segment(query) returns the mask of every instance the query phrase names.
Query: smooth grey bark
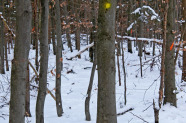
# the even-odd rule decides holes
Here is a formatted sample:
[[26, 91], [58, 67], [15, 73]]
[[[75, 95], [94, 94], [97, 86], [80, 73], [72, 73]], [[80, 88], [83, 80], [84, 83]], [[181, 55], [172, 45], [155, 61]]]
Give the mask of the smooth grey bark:
[[25, 121], [25, 102], [26, 82], [26, 77], [29, 51], [30, 47], [31, 35], [31, 28], [32, 12], [31, 1], [29, 0], [17, 0], [16, 3], [16, 38], [14, 52], [14, 58], [12, 61], [11, 80], [11, 87], [10, 104], [9, 123], [24, 123]]
[[111, 7], [109, 8], [105, 8], [105, 6], [108, 1], [106, 0], [101, 0], [99, 1], [98, 20], [98, 36], [97, 49], [98, 75], [98, 90], [97, 111], [97, 123], [117, 123], [116, 111], [116, 107], [115, 86], [115, 70], [116, 72], [115, 63], [115, 26], [116, 6], [116, 0], [110, 0]]
[[48, 17], [49, 13], [48, 0], [42, 0], [40, 1], [41, 5], [41, 21], [40, 38], [40, 55], [41, 53], [40, 61], [40, 65], [39, 82], [39, 87], [37, 99], [36, 106], [36, 123], [44, 123], [44, 106], [46, 94], [47, 86], [47, 79], [48, 61]]
[[29, 79], [30, 77], [29, 64], [27, 66], [26, 82], [26, 91], [25, 104], [25, 116], [27, 117], [31, 117], [30, 106], [30, 83]]
[[[0, 17], [0, 74], [5, 74], [4, 61], [4, 25], [2, 20]], [[3, 0], [1, 0], [0, 3], [0, 12], [3, 13]]]
[[[183, 63], [182, 76], [182, 81], [186, 82], [186, 42], [183, 44], [184, 51], [183, 52]], [[182, 4], [183, 8], [182, 7], [183, 15], [184, 20], [186, 20], [186, 0], [182, 0]], [[186, 41], [186, 36], [186, 32], [185, 32], [183, 37], [183, 41]], [[183, 27], [185, 31], [186, 25], [186, 22], [182, 25], [185, 27]]]
[[169, 5], [167, 17], [167, 38], [166, 42], [165, 59], [165, 77], [164, 81], [165, 87], [164, 93], [165, 97], [164, 100], [164, 104], [169, 103], [174, 106], [176, 107], [176, 95], [175, 90], [176, 92], [175, 79], [175, 73], [174, 56], [174, 46], [171, 50], [170, 48], [171, 46], [174, 42], [174, 32], [173, 34], [175, 21], [174, 15], [174, 11], [175, 7], [173, 3], [173, 0], [169, 0]]
[[62, 116], [63, 112], [62, 106], [61, 91], [61, 74], [63, 62], [62, 55], [62, 46], [61, 31], [61, 27], [60, 12], [60, 7], [59, 0], [56, 0], [55, 8], [56, 20], [56, 25], [59, 25], [57, 26], [56, 27], [57, 41], [57, 45], [56, 60], [56, 93], [55, 91], [56, 99], [56, 103], [57, 113], [58, 117]]

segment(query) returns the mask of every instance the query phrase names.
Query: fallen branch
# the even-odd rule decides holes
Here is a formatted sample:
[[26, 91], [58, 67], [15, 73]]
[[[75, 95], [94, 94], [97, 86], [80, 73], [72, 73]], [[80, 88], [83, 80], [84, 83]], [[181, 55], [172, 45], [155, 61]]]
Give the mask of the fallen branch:
[[69, 58], [65, 58], [68, 60], [72, 60], [72, 59], [77, 57], [87, 50], [89, 48], [93, 47], [94, 46], [94, 42], [88, 45], [83, 49], [79, 51], [76, 55]]
[[127, 36], [123, 36], [117, 35], [118, 38], [127, 39], [133, 41], [137, 41], [135, 40], [140, 41], [154, 42], [160, 44], [162, 44], [163, 40], [158, 39], [144, 38], [139, 38]]
[[[39, 76], [36, 70], [33, 65], [32, 65], [30, 61], [28, 61], [29, 64], [35, 73], [35, 74], [39, 79]], [[56, 98], [55, 97], [49, 89], [47, 87], [47, 93], [49, 93], [56, 102]], [[33, 86], [37, 88], [39, 87], [35, 86]]]
[[123, 115], [124, 114], [130, 111], [134, 110], [134, 108], [131, 108], [123, 112], [117, 114], [117, 116]]

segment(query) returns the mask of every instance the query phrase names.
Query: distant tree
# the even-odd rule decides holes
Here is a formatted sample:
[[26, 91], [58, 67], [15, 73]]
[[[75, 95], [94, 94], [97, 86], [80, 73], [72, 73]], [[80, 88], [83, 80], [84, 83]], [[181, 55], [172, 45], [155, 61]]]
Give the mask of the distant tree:
[[16, 0], [16, 38], [14, 52], [14, 58], [12, 61], [11, 80], [11, 87], [10, 104], [9, 123], [25, 123], [25, 101], [26, 83], [26, 79], [28, 59], [29, 52], [30, 46], [31, 34], [30, 36], [31, 31], [31, 27], [32, 13], [31, 1], [29, 0]]
[[40, 54], [41, 52], [40, 65], [39, 82], [39, 89], [37, 98], [36, 109], [36, 123], [44, 123], [44, 104], [46, 95], [47, 85], [47, 79], [48, 61], [48, 19], [49, 13], [48, 0], [42, 0], [40, 1], [41, 5], [41, 24], [40, 45]]
[[174, 56], [174, 46], [173, 48], [174, 42], [174, 27], [175, 21], [174, 14], [173, 14], [175, 9], [174, 0], [170, 0], [168, 1], [169, 9], [168, 7], [167, 22], [167, 35], [165, 55], [165, 76], [164, 80], [165, 86], [164, 94], [165, 96], [164, 100], [164, 104], [169, 103], [174, 106], [176, 107], [176, 94], [175, 77], [175, 73]]
[[97, 112], [97, 123], [117, 123], [116, 111], [115, 88], [115, 26], [116, 6], [116, 0], [110, 0], [108, 3], [108, 0], [101, 0], [99, 1], [98, 20], [98, 34], [97, 47], [98, 77], [98, 91]]
[[[76, 48], [79, 52], [80, 48], [80, 17], [79, 16], [80, 12], [80, 8], [81, 0], [73, 0], [76, 2], [75, 7], [76, 7], [75, 11], [76, 19], [75, 17], [76, 22], [75, 20], [76, 25], [75, 23], [76, 26], [75, 29], [75, 38]], [[80, 58], [80, 55], [77, 57]]]
[[[133, 20], [132, 19], [132, 15], [131, 15], [133, 7], [134, 0], [133, 2], [133, 0], [129, 0], [128, 3], [128, 26], [131, 25]], [[129, 39], [128, 42], [128, 52], [132, 53], [132, 43]], [[132, 36], [132, 30], [131, 28], [128, 32], [128, 36]]]
[[[4, 25], [2, 20], [0, 17], [0, 74], [5, 74], [4, 63]], [[3, 14], [3, 0], [1, 0], [0, 3], [0, 14]]]
[[[186, 30], [185, 32], [186, 28], [186, 22], [184, 22], [183, 27], [184, 31], [183, 42], [184, 40], [183, 49], [184, 49], [183, 52], [183, 62], [182, 77], [182, 81], [186, 82], [186, 41], [185, 43], [186, 39]], [[182, 0], [182, 7], [183, 15], [183, 19], [186, 20], [186, 0]]]

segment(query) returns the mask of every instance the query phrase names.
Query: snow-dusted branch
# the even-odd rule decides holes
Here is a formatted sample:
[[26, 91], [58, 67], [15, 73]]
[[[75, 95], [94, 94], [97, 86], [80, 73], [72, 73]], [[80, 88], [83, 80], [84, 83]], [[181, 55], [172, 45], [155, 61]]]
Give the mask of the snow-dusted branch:
[[92, 44], [87, 45], [84, 49], [80, 50], [77, 54], [69, 58], [66, 59], [68, 60], [72, 60], [72, 59], [77, 57], [87, 50], [89, 48], [93, 47], [94, 45], [94, 43], [90, 43]]
[[139, 38], [127, 36], [118, 36], [120, 35], [116, 36], [119, 38], [131, 40], [132, 41], [137, 41], [135, 40], [140, 41], [144, 41], [151, 42], [155, 42], [159, 44], [162, 44], [163, 40], [151, 38]]

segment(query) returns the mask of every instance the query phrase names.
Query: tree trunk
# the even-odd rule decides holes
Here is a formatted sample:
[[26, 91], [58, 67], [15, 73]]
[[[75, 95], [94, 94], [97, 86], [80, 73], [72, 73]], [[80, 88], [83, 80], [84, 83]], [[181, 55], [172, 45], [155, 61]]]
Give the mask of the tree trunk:
[[[186, 43], [184, 43], [183, 46], [184, 50], [183, 51], [183, 63], [182, 76], [182, 81], [186, 82]], [[183, 13], [183, 17], [185, 21], [186, 19], [186, 0], [182, 0], [183, 11], [182, 9]], [[183, 37], [183, 41], [186, 41], [186, 32], [185, 32]], [[183, 29], [185, 30], [186, 26], [186, 22], [184, 22], [183, 27], [184, 25]]]
[[53, 10], [55, 10], [53, 6], [54, 4], [55, 3], [51, 2], [51, 8], [52, 6], [51, 10], [51, 14], [50, 12], [51, 16], [51, 22], [52, 30], [51, 28], [52, 34], [52, 38], [53, 50], [53, 54], [56, 55], [56, 47], [55, 34], [55, 11]]
[[165, 3], [164, 17], [163, 24], [163, 43], [162, 48], [161, 63], [161, 69], [160, 74], [161, 78], [160, 82], [159, 95], [159, 107], [161, 108], [163, 97], [164, 82], [165, 80], [164, 81], [165, 77], [164, 79], [165, 75], [165, 64], [164, 66], [165, 62], [165, 52], [166, 48], [167, 36], [166, 37], [167, 33], [166, 35], [167, 29], [167, 21], [168, 7], [168, 3]]
[[[96, 21], [95, 17], [95, 13], [94, 12], [92, 19], [93, 26], [91, 30], [91, 39], [93, 43], [94, 41], [94, 48], [92, 48], [93, 52], [92, 50], [91, 54], [89, 50], [89, 56], [90, 54], [93, 55], [94, 53], [94, 58], [93, 56], [90, 58], [94, 59], [93, 62], [93, 66], [92, 68], [90, 80], [87, 92], [87, 96], [88, 95], [85, 100], [85, 112], [86, 120], [89, 121], [91, 120], [90, 112], [89, 108], [91, 95], [92, 87], [94, 78], [95, 70], [96, 72], [97, 58], [97, 53], [96, 51], [97, 47], [97, 43], [96, 38], [97, 40], [96, 32], [95, 34], [96, 28], [95, 21]], [[95, 9], [94, 10], [95, 2], [95, 1], [91, 1], [92, 7], [92, 11], [96, 12], [94, 11]], [[89, 49], [90, 51], [90, 48]]]
[[117, 123], [116, 111], [115, 82], [115, 26], [116, 4], [116, 0], [110, 0], [110, 2], [107, 2], [107, 0], [101, 0], [99, 1], [98, 20], [98, 40], [97, 44], [98, 66], [98, 91], [97, 112], [97, 123]]
[[39, 83], [39, 89], [37, 98], [36, 107], [36, 123], [44, 123], [44, 104], [46, 95], [47, 87], [47, 79], [48, 61], [48, 17], [49, 13], [48, 0], [42, 0], [40, 1], [41, 5], [41, 24], [40, 45], [40, 51], [41, 55], [40, 60], [40, 66]]
[[[80, 12], [79, 13], [80, 9], [79, 11], [80, 7], [80, 0], [76, 0], [77, 5], [76, 3], [75, 6], [76, 4], [75, 16], [76, 14], [76, 25], [75, 29], [76, 27], [75, 34], [76, 48], [79, 52], [80, 48], [80, 20], [79, 16]], [[80, 54], [78, 57], [79, 58], [81, 58]]]
[[55, 8], [56, 20], [56, 25], [59, 25], [57, 26], [56, 27], [57, 41], [57, 45], [56, 60], [56, 93], [55, 91], [56, 97], [56, 103], [57, 113], [58, 117], [62, 116], [63, 111], [62, 107], [61, 92], [61, 74], [63, 62], [62, 55], [62, 46], [61, 31], [61, 27], [60, 12], [60, 7], [59, 0], [56, 0]]
[[[70, 25], [69, 21], [67, 8], [67, 4], [64, 6], [64, 12], [66, 24], [66, 26], [69, 26], [67, 27], [66, 28], [66, 36], [68, 44], [68, 48], [70, 48], [70, 51], [73, 52], [72, 47], [71, 39], [70, 34]], [[67, 0], [63, 0], [66, 2], [67, 3]]]
[[14, 52], [14, 58], [12, 61], [11, 81], [11, 87], [10, 106], [10, 110], [9, 123], [24, 123], [25, 121], [25, 117], [24, 119], [25, 113], [25, 102], [26, 82], [26, 78], [28, 59], [30, 44], [31, 35], [30, 34], [31, 28], [32, 12], [31, 1], [29, 0], [17, 0], [16, 3], [16, 38]]
[[[95, 37], [96, 25], [96, 17], [95, 13], [96, 13], [95, 5], [95, 1], [93, 1], [95, 0], [91, 1], [91, 8], [92, 6], [91, 11], [92, 16], [91, 19], [93, 26], [91, 29], [90, 36], [90, 41], [89, 42], [90, 44], [95, 41]], [[93, 47], [89, 48], [89, 53], [90, 61], [93, 62], [94, 61], [94, 57], [95, 53], [94, 55], [95, 51], [94, 53], [95, 49], [95, 44], [93, 49]]]
[[33, 19], [34, 23], [34, 27], [32, 27], [36, 30], [34, 30], [33, 39], [34, 44], [33, 49], [36, 49], [36, 55], [35, 62], [37, 72], [39, 68], [38, 53], [38, 12], [37, 8], [38, 4], [37, 6], [38, 2], [38, 0], [34, 0], [34, 19], [33, 17], [34, 21]]
[[27, 117], [31, 117], [30, 106], [30, 83], [29, 79], [30, 75], [29, 68], [29, 63], [27, 66], [27, 71], [26, 84], [26, 91], [25, 104], [25, 116]]
[[[4, 61], [4, 25], [2, 20], [0, 17], [0, 74], [5, 74]], [[0, 3], [0, 11], [2, 15], [3, 13], [3, 0], [1, 0]]]
[[165, 94], [164, 103], [164, 104], [169, 103], [174, 106], [176, 107], [176, 95], [175, 90], [176, 92], [175, 79], [175, 73], [174, 56], [174, 46], [171, 50], [171, 45], [173, 45], [174, 41], [174, 31], [173, 33], [175, 21], [174, 14], [173, 15], [175, 7], [173, 3], [173, 0], [169, 0], [169, 5], [167, 19], [167, 38], [166, 43], [165, 60], [165, 77], [164, 81], [165, 87], [164, 96]]
[[[140, 69], [141, 73], [140, 71], [141, 74], [141, 78], [143, 76], [142, 71], [142, 41], [138, 41], [138, 55], [140, 58]], [[143, 18], [139, 19], [139, 30], [138, 28], [139, 37], [143, 38], [144, 34], [144, 23], [142, 19]], [[142, 8], [143, 4], [143, 0], [139, 0], [140, 8]]]
[[[132, 14], [131, 16], [133, 5], [133, 0], [129, 0], [128, 3], [128, 25], [129, 27], [132, 21]], [[127, 44], [128, 42], [128, 52], [132, 53], [132, 41], [128, 40]], [[132, 36], [132, 29], [128, 31], [128, 36]]]

